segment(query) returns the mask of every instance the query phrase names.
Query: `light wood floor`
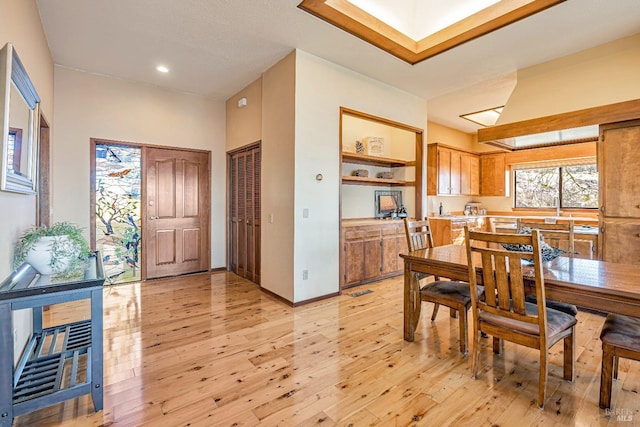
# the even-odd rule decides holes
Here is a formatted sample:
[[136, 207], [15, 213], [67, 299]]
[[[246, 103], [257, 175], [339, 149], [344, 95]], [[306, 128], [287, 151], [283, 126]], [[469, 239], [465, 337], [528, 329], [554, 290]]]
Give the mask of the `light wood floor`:
[[[615, 417], [598, 408], [601, 345], [598, 339], [603, 317], [580, 312], [577, 330], [577, 377], [574, 383], [562, 381], [562, 344], [553, 348], [544, 411], [535, 406], [537, 387], [537, 352], [506, 343], [504, 355], [494, 356], [484, 339], [477, 381], [470, 378], [469, 360], [458, 353], [458, 322], [443, 308], [434, 323], [430, 322], [431, 304], [424, 305], [414, 343], [403, 341], [402, 278], [396, 278], [353, 289], [340, 296], [293, 309], [262, 292], [255, 285], [227, 272], [104, 288], [105, 410], [95, 414], [89, 395], [16, 418], [15, 425], [122, 426], [297, 426], [318, 425], [365, 426], [448, 425], [491, 426], [574, 425], [579, 426], [640, 425], [640, 363], [621, 360], [619, 380], [613, 384], [613, 407], [618, 414], [633, 418], [631, 422], [617, 422]], [[75, 302], [51, 307], [46, 322], [62, 323], [88, 316], [88, 304]], [[356, 297], [348, 294], [365, 290], [374, 292]]]

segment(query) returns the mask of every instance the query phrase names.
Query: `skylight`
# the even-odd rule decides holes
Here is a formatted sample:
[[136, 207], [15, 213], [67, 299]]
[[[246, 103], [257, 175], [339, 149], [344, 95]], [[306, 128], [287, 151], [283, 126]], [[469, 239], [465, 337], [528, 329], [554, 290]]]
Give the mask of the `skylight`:
[[464, 43], [563, 2], [563, 0], [362, 0], [302, 0], [298, 7], [362, 39], [411, 64], [415, 64]]
[[501, 0], [396, 0], [392, 1], [384, 0], [346, 0], [349, 2], [416, 41], [420, 40], [470, 16], [500, 1]]

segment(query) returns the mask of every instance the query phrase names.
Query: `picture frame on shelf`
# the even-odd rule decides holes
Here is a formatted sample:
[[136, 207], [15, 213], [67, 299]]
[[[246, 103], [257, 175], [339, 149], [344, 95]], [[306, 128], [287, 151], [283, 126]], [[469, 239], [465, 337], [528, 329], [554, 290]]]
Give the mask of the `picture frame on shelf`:
[[385, 144], [384, 137], [378, 137], [371, 136], [363, 138], [364, 146], [365, 144], [367, 154], [373, 156], [384, 156], [385, 152]]

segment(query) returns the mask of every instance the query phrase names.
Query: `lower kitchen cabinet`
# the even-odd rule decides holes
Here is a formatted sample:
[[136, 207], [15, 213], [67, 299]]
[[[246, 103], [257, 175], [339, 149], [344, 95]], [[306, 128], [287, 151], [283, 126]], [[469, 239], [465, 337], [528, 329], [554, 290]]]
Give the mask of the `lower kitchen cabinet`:
[[450, 244], [465, 245], [464, 227], [465, 225], [474, 231], [486, 231], [485, 222], [485, 217], [431, 217], [429, 220], [435, 247]]
[[403, 261], [399, 254], [407, 251], [407, 246], [403, 222], [396, 220], [365, 220], [361, 221], [344, 221], [342, 227], [342, 267], [341, 288], [349, 287], [402, 274], [403, 270]]

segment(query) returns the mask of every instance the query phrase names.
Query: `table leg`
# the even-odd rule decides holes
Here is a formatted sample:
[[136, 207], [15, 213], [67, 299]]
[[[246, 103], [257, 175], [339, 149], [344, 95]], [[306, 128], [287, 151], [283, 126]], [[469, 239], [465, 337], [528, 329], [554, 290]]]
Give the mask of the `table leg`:
[[41, 334], [43, 329], [43, 309], [40, 305], [39, 307], [32, 307], [32, 317], [33, 323], [32, 327], [33, 331], [33, 334]]
[[91, 391], [95, 412], [103, 410], [103, 293], [102, 289], [91, 291], [91, 377]]
[[12, 400], [13, 394], [13, 354], [14, 348], [12, 329], [11, 306], [7, 303], [0, 303], [0, 342], [3, 348], [0, 352], [0, 426], [4, 426], [11, 427], [13, 420], [13, 404]]
[[416, 275], [415, 273], [411, 271], [411, 263], [405, 260], [404, 273], [404, 340], [411, 342], [414, 340], [414, 335], [417, 324], [417, 319], [420, 313], [416, 308], [416, 303], [419, 303], [419, 290]]

